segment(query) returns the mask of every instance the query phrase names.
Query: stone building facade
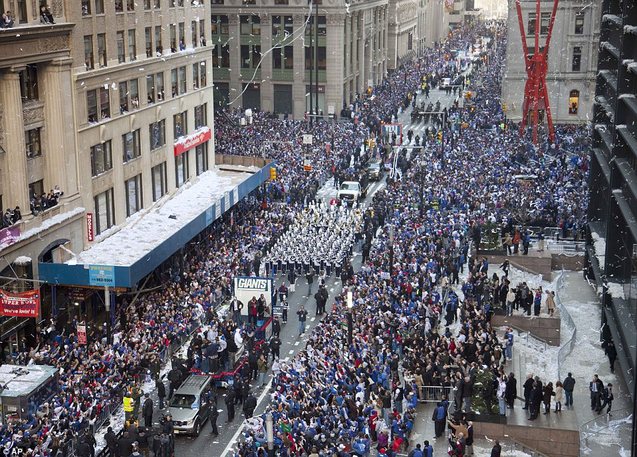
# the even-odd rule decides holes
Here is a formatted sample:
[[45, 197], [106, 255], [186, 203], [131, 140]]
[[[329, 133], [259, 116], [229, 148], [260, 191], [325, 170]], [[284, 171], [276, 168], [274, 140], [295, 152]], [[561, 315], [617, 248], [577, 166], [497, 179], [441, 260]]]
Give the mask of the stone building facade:
[[[0, 285], [13, 291], [39, 287], [27, 279], [38, 278], [38, 263], [67, 260], [58, 257], [81, 251], [106, 232], [214, 165], [213, 122], [212, 49], [210, 31], [210, 3], [193, 0], [64, 0], [35, 1], [1, 0], [2, 9], [16, 12], [13, 26], [0, 32], [0, 210], [20, 208], [23, 219], [0, 230], [0, 256], [3, 260], [0, 270]], [[26, 325], [33, 325], [33, 319], [21, 319], [18, 325], [0, 317], [0, 340], [17, 345]], [[52, 191], [63, 192], [55, 206], [42, 207], [37, 198]], [[42, 316], [50, 315], [51, 297], [55, 288], [42, 287]], [[40, 16], [40, 7], [48, 4], [54, 23], [45, 23]]]
[[[332, 112], [339, 113], [344, 103], [348, 103], [365, 90], [381, 81], [388, 69], [388, 25], [389, 13], [388, 0], [319, 0], [317, 25], [314, 24], [314, 6], [309, 17], [310, 7], [305, 0], [256, 0], [249, 2], [238, 0], [217, 0], [212, 6], [213, 73], [217, 98], [233, 107], [259, 109], [301, 118], [309, 110], [310, 70], [313, 66], [310, 30], [318, 25], [318, 43], [317, 50], [319, 111], [326, 115]], [[315, 92], [315, 71], [311, 73]]]
[[389, 29], [388, 58], [388, 68], [392, 69], [396, 68], [402, 59], [408, 59], [414, 56], [418, 53], [418, 48], [419, 16], [418, 11], [420, 2], [416, 0], [390, 0], [388, 22]]
[[[583, 123], [591, 120], [597, 62], [597, 44], [599, 40], [600, 18], [598, 2], [592, 2], [581, 0], [561, 0], [558, 7], [548, 55], [548, 63], [547, 84], [552, 115], [554, 123]], [[507, 59], [502, 91], [502, 103], [506, 105], [508, 118], [519, 122], [522, 118], [522, 107], [524, 90], [527, 77], [525, 69], [518, 19], [514, 0], [509, 0], [507, 23]], [[526, 31], [529, 52], [533, 51], [536, 9], [534, 0], [521, 1], [523, 21]], [[540, 46], [545, 45], [553, 1], [542, 1], [540, 17]]]

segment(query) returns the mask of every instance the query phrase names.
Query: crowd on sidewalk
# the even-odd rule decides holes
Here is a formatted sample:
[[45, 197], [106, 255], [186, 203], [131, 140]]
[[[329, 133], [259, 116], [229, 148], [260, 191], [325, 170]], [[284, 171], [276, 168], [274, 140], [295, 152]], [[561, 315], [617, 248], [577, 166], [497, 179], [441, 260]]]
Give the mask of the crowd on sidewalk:
[[[372, 199], [370, 221], [364, 229], [372, 243], [370, 255], [359, 273], [345, 275], [346, 287], [354, 296], [353, 336], [351, 345], [347, 338], [345, 296], [340, 295], [301, 353], [289, 362], [278, 361], [269, 410], [275, 416], [277, 452], [281, 455], [367, 455], [373, 445], [382, 457], [408, 449], [420, 387], [470, 385], [476, 373], [487, 370], [494, 378], [504, 376], [504, 349], [489, 321], [488, 307], [492, 300], [477, 285], [486, 279], [477, 262], [467, 267], [473, 230], [491, 220], [517, 219], [522, 211], [553, 222], [583, 218], [585, 160], [582, 151], [575, 162], [560, 159], [578, 154], [574, 148], [543, 146], [536, 151], [509, 129], [495, 136], [485, 129], [504, 117], [497, 102], [504, 45], [473, 75], [486, 88], [474, 98], [474, 110], [464, 114], [467, 127], [447, 137], [441, 154], [435, 137], [423, 139], [428, 161], [406, 167], [403, 177], [392, 181]], [[211, 325], [214, 330], [199, 349], [234, 338], [235, 327], [225, 325], [210, 313], [213, 307], [230, 294], [232, 276], [260, 271], [260, 255], [271, 248], [300, 210], [313, 199], [321, 183], [335, 171], [357, 174], [361, 163], [359, 145], [385, 121], [395, 117], [408, 92], [415, 93], [424, 75], [437, 76], [444, 54], [470, 43], [479, 35], [493, 33], [479, 24], [455, 31], [448, 41], [398, 70], [374, 91], [375, 97], [352, 104], [360, 123], [315, 122], [311, 130], [317, 141], [306, 157], [314, 164], [309, 174], [303, 171], [304, 152], [298, 136], [303, 121], [275, 119], [265, 113], [255, 113], [253, 123], [242, 131], [230, 123], [218, 122], [217, 153], [267, 155], [282, 163], [277, 181], [268, 184], [266, 194], [248, 198], [195, 245], [177, 268], [168, 273], [164, 289], [140, 296], [135, 303], [118, 303], [118, 325], [110, 343], [105, 328], [92, 328], [87, 346], [80, 344], [76, 334], [54, 320], [38, 334], [38, 346], [14, 355], [15, 362], [25, 364], [50, 364], [60, 369], [60, 391], [39, 410], [29, 411], [28, 420], [0, 427], [0, 444], [13, 443], [36, 456], [62, 455], [70, 437], [81, 435], [88, 441], [90, 426], [108, 405], [118, 401], [130, 389], [158, 375], [162, 351], [197, 324]], [[249, 428], [237, 454], [243, 456], [261, 455], [265, 452], [262, 427]], [[540, 187], [522, 187], [511, 177], [530, 165], [546, 184]], [[452, 279], [466, 267], [469, 272], [463, 290], [451, 291]], [[440, 205], [423, 207], [416, 183], [420, 181], [428, 203], [435, 199]], [[460, 323], [458, 331], [441, 330], [441, 320]], [[194, 365], [198, 353], [194, 350], [189, 359]], [[330, 153], [326, 155], [324, 145], [331, 142]], [[568, 132], [577, 139], [583, 132]], [[252, 330], [243, 324], [245, 336]]]

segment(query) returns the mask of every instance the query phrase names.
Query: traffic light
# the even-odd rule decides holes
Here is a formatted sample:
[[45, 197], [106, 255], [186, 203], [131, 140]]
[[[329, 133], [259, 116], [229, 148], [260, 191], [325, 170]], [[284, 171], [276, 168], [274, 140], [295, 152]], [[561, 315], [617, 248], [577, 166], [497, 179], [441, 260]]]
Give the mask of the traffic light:
[[275, 167], [271, 167], [270, 170], [270, 180], [275, 181], [277, 178], [277, 171]]
[[442, 142], [443, 137], [443, 133], [442, 131], [438, 131], [437, 136], [438, 141], [441, 141]]

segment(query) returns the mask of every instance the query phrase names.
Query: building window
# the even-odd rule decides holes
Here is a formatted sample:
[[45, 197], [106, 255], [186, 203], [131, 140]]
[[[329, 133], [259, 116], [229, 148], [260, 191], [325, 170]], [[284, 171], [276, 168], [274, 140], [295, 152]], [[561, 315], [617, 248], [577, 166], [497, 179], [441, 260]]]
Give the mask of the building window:
[[163, 101], [164, 97], [164, 90], [163, 73], [159, 73], [152, 75], [147, 75], [146, 80], [147, 96], [147, 100], [148, 104], [156, 103], [154, 101]]
[[186, 93], [186, 67], [185, 66], [175, 69], [171, 70], [171, 80], [172, 98], [182, 94]]
[[257, 15], [240, 15], [240, 34], [250, 36], [258, 36], [261, 34], [260, 17]]
[[185, 151], [185, 152], [176, 157], [175, 158], [176, 187], [180, 187], [188, 180], [189, 176], [189, 151]]
[[583, 12], [577, 12], [575, 18], [575, 24], [574, 33], [577, 34], [583, 34], [584, 32], [584, 23], [585, 13]]
[[203, 173], [208, 170], [208, 142], [206, 142], [197, 146], [195, 150], [196, 156], [196, 170], [197, 176]]
[[155, 202], [167, 193], [167, 171], [166, 162], [162, 162], [151, 169], [152, 192], [153, 202]]
[[157, 56], [161, 56], [163, 52], [162, 37], [161, 31], [162, 32], [161, 26], [155, 26], [155, 40], [156, 48], [155, 48]]
[[144, 10], [150, 10], [151, 8], [151, 0], [144, 0]]
[[139, 174], [125, 181], [126, 201], [126, 206], [127, 218], [138, 211], [143, 208], [142, 187], [142, 176], [143, 175]]
[[211, 35], [229, 35], [229, 24], [227, 15], [211, 15]]
[[91, 7], [90, 0], [83, 0], [81, 1], [82, 15], [85, 16], [90, 15], [91, 13]]
[[127, 0], [127, 11], [134, 11], [135, 9], [135, 0]]
[[118, 12], [123, 12], [123, 0], [115, 0], [115, 11]]
[[121, 82], [119, 84], [119, 94], [120, 110], [120, 114], [123, 114], [131, 110], [136, 110], [139, 106], [138, 81], [139, 80], [135, 79], [134, 80]]
[[283, 38], [290, 36], [293, 32], [293, 16], [280, 16], [276, 15], [272, 17], [272, 37]]
[[95, 213], [95, 226], [96, 234], [99, 234], [111, 227], [115, 224], [115, 215], [114, 206], [113, 189], [111, 188], [106, 191], [97, 195], [94, 197]]
[[136, 59], [137, 52], [136, 43], [136, 31], [135, 29], [132, 29], [128, 30], [128, 51], [129, 61], [135, 61]]
[[104, 33], [100, 33], [102, 34], [97, 34], [98, 56], [98, 62], [100, 67], [106, 67], [107, 65], [106, 42], [106, 38]]
[[101, 120], [110, 118], [111, 114], [110, 109], [110, 94], [108, 88], [101, 87], [99, 90], [100, 97], [99, 101], [100, 105], [100, 118]]
[[185, 24], [182, 22], [178, 24], [179, 36], [179, 50], [182, 51], [186, 49], [185, 38]]
[[285, 46], [282, 48], [273, 50], [272, 58], [273, 60], [273, 69], [293, 69], [294, 62], [293, 53], [293, 46]]
[[204, 46], [206, 46], [206, 22], [204, 19], [200, 19], [199, 22], [199, 45], [203, 47]]
[[171, 24], [169, 29], [170, 31], [170, 44], [171, 52], [173, 53], [177, 52], [177, 35], [176, 26], [175, 24]]
[[149, 58], [153, 57], [153, 44], [152, 40], [153, 36], [152, 27], [146, 27], [145, 30], [146, 55], [148, 59]]
[[569, 114], [571, 114], [575, 115], [578, 113], [579, 103], [579, 96], [580, 92], [577, 90], [571, 90], [569, 94]]
[[[102, 88], [95, 90], [91, 90], [87, 91], [87, 120], [91, 123], [110, 118], [110, 111], [109, 88]], [[99, 99], [98, 96], [98, 90], [99, 90]]]
[[187, 111], [173, 115], [174, 139], [176, 140], [181, 137], [187, 135]]
[[125, 163], [138, 157], [141, 155], [140, 140], [140, 133], [139, 129], [122, 135], [123, 153], [123, 162]]
[[94, 69], [94, 63], [93, 44], [93, 40], [91, 35], [87, 36], [84, 36], [84, 43], [85, 65], [85, 69], [90, 70]]
[[207, 126], [207, 104], [203, 104], [195, 107], [194, 109], [194, 113], [195, 129], [199, 129], [199, 128]]
[[161, 7], [161, 0], [154, 0], [154, 8], [156, 9], [160, 9]]
[[[325, 37], [327, 29], [326, 16], [318, 16], [318, 34]], [[305, 20], [308, 21], [308, 26], [306, 27], [305, 34], [309, 36], [311, 30], [313, 35], [315, 32], [315, 28], [314, 28], [316, 24], [314, 16], [310, 16], [309, 21], [307, 16], [305, 16]]]
[[196, 49], [198, 42], [198, 35], [199, 37], [198, 30], [198, 22], [197, 20], [193, 20], [192, 22], [191, 20], [191, 33], [192, 47]]
[[124, 32], [119, 30], [116, 34], [117, 52], [118, 60], [119, 64], [125, 62], [125, 53]]
[[230, 49], [228, 44], [215, 44], [215, 45], [212, 51], [212, 62], [214, 67], [219, 68], [230, 68]]
[[165, 134], [165, 120], [160, 120], [160, 121], [150, 124], [149, 127], [150, 149], [153, 150], [157, 149], [165, 145], [166, 141]]
[[582, 50], [581, 47], [574, 47], [573, 49], [572, 66], [572, 71], [577, 72], [581, 71]]
[[261, 45], [241, 45], [241, 68], [257, 68], [260, 62], [261, 58]]
[[104, 0], [95, 0], [95, 10], [96, 14], [104, 14]]
[[32, 212], [37, 208], [39, 210], [45, 209], [42, 204], [44, 202], [40, 202], [36, 204], [36, 200], [38, 200], [41, 196], [45, 196], [43, 180], [39, 180], [29, 184], [29, 196], [31, 200]]
[[32, 158], [37, 157], [42, 155], [41, 142], [41, 128], [36, 128], [25, 131], [25, 135], [26, 151], [27, 158]]
[[91, 164], [91, 170], [93, 178], [107, 171], [112, 169], [112, 157], [111, 142], [110, 140], [94, 146], [90, 148]]
[[193, 88], [196, 89], [201, 88], [206, 86], [206, 63], [207, 62], [203, 61], [198, 63], [193, 64], [192, 68], [193, 78]]
[[21, 91], [21, 96], [23, 101], [34, 100], [38, 100], [39, 97], [38, 92], [38, 85], [37, 66], [32, 64], [28, 64], [24, 70], [19, 72], [20, 83]]

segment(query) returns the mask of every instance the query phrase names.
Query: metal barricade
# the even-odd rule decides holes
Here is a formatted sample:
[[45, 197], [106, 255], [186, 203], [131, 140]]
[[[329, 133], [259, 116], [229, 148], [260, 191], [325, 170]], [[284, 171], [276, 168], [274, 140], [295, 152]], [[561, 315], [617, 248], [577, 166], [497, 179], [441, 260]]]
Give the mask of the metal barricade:
[[419, 402], [424, 403], [430, 403], [428, 402], [436, 403], [445, 399], [450, 399], [450, 397], [453, 387], [433, 386], [421, 386], [419, 390]]

